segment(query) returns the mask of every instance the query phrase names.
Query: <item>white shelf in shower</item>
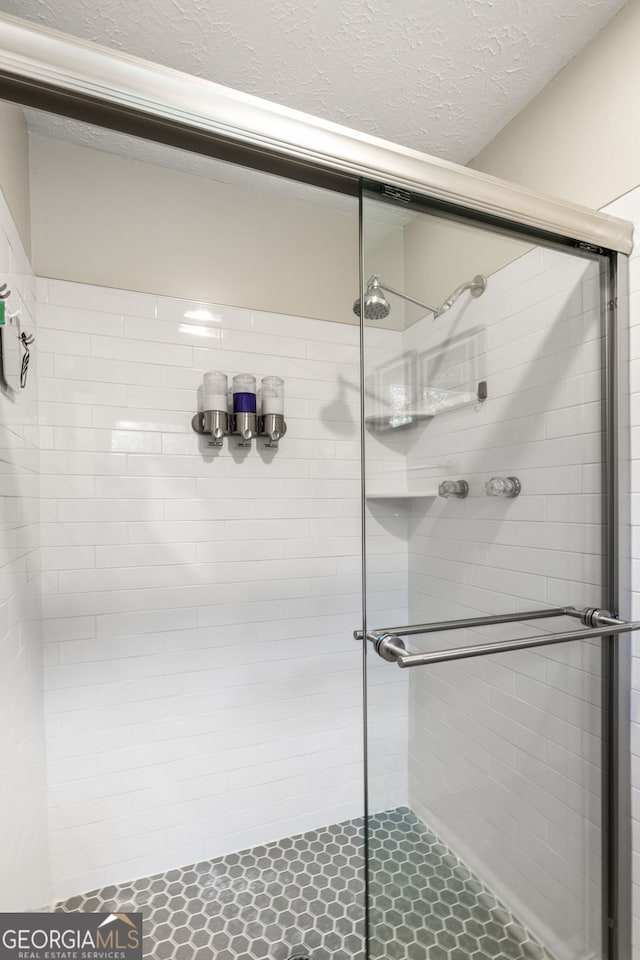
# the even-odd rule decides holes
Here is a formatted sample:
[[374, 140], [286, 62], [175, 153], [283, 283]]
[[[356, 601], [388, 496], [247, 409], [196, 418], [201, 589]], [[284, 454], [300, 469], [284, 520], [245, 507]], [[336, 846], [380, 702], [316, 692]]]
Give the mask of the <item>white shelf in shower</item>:
[[372, 490], [366, 492], [366, 500], [407, 499], [417, 499], [434, 498], [438, 496], [438, 489], [432, 489], [417, 491], [400, 490], [384, 491], [378, 491]]
[[430, 421], [433, 417], [454, 409], [478, 403], [478, 391], [474, 392], [431, 388], [421, 400], [415, 404], [408, 403], [400, 409], [381, 414], [365, 416], [365, 423], [371, 432], [383, 432], [396, 429], [404, 429]]

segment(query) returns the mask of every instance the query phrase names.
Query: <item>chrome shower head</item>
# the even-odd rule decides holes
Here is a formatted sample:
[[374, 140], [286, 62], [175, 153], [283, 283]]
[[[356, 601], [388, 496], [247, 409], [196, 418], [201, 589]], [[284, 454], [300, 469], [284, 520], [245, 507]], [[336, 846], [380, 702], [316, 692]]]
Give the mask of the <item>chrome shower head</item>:
[[[434, 314], [434, 319], [438, 318], [453, 306], [463, 292], [469, 291], [472, 297], [477, 298], [485, 291], [487, 283], [485, 276], [478, 274], [472, 280], [461, 284], [453, 292], [439, 307], [432, 306], [386, 284], [381, 283], [378, 276], [373, 274], [367, 282], [364, 298], [364, 319], [369, 320], [381, 320], [387, 318], [392, 308], [383, 291], [389, 292]], [[359, 317], [361, 310], [361, 301], [359, 297], [353, 304], [353, 313]]]
[[[364, 316], [366, 320], [379, 320], [384, 319], [389, 315], [391, 308], [390, 304], [383, 293], [377, 276], [374, 275], [369, 279], [364, 297]], [[359, 297], [353, 304], [353, 313], [360, 317], [361, 307], [361, 302]]]

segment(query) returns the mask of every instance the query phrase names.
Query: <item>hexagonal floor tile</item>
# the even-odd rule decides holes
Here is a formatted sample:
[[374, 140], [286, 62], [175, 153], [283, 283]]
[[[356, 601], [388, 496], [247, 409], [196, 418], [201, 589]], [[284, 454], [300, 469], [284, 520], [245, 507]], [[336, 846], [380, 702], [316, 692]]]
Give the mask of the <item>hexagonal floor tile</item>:
[[478, 954], [485, 960], [550, 960], [550, 955], [540, 946], [496, 897], [407, 807], [393, 810], [369, 818], [370, 910], [370, 940], [372, 957], [392, 958], [391, 944], [402, 949], [401, 960], [461, 960]]
[[[363, 820], [356, 819], [217, 858], [75, 896], [54, 907], [62, 911], [138, 911], [144, 914], [146, 960], [286, 960], [293, 955], [311, 955], [316, 960], [365, 960]], [[551, 960], [550, 956], [486, 886], [405, 806], [369, 817], [370, 957], [382, 960], [459, 960], [481, 954], [484, 960]]]

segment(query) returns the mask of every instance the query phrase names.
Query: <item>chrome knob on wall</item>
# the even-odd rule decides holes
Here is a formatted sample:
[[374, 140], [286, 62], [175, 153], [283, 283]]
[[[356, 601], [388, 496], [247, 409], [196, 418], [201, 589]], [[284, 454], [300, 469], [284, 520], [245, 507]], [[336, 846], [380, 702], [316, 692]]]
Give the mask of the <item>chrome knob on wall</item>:
[[521, 491], [521, 483], [517, 477], [492, 477], [485, 485], [486, 495], [491, 497], [511, 499], [517, 497]]
[[444, 498], [455, 497], [461, 499], [467, 497], [469, 490], [468, 483], [464, 480], [455, 480], [457, 481], [447, 480], [440, 483], [438, 490], [439, 496]]

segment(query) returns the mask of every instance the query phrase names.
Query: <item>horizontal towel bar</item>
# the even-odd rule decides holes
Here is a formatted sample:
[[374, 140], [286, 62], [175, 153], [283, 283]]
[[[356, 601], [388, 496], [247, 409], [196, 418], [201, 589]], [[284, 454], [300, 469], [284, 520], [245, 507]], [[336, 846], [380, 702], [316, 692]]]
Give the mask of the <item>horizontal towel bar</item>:
[[[608, 636], [615, 636], [640, 629], [640, 621], [627, 622], [612, 616], [606, 611], [595, 608], [586, 608], [581, 611], [572, 607], [546, 611], [548, 617], [564, 615], [580, 619], [585, 625], [585, 629], [502, 641], [498, 641], [413, 654], [408, 651], [398, 632], [371, 631], [367, 633], [367, 637], [380, 657], [403, 668], [470, 658]], [[419, 626], [430, 628], [426, 630], [409, 629], [413, 632], [435, 632], [439, 629], [461, 629], [462, 625], [471, 626], [487, 625], [494, 623], [516, 622], [514, 616], [505, 615], [510, 618], [496, 617], [475, 618], [465, 621], [444, 621], [442, 625], [431, 624]], [[519, 615], [518, 619], [533, 619], [542, 617], [541, 611], [534, 617]], [[356, 631], [361, 637], [363, 631]]]
[[[574, 607], [564, 607], [560, 608], [549, 608], [510, 614], [490, 615], [463, 619], [444, 621], [437, 621], [423, 624], [378, 628], [368, 632], [373, 635], [390, 634], [397, 636], [405, 636], [491, 625], [557, 617], [565, 615], [581, 617], [581, 613]], [[354, 639], [362, 640], [362, 630], [354, 631]]]

